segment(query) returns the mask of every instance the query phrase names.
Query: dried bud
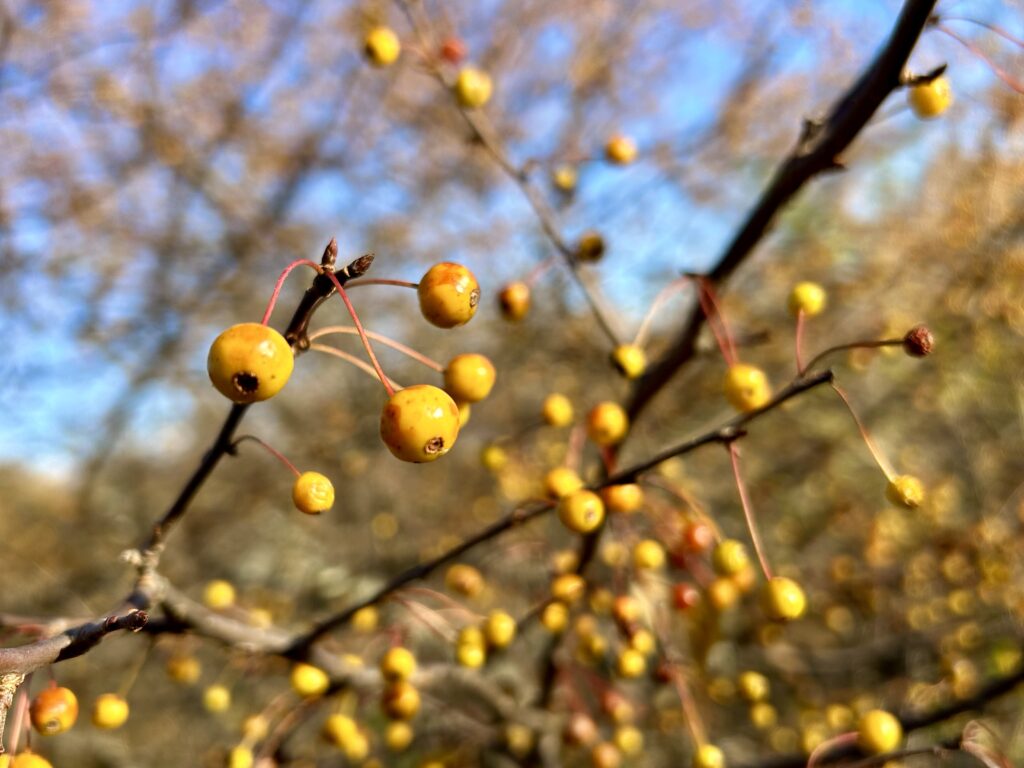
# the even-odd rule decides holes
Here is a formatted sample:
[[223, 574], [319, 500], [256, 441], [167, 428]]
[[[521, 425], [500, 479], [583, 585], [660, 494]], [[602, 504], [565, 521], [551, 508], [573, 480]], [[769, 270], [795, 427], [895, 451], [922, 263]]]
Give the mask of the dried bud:
[[913, 328], [907, 332], [903, 339], [903, 348], [906, 353], [913, 357], [925, 357], [932, 353], [934, 346], [934, 338], [928, 327], [921, 325]]

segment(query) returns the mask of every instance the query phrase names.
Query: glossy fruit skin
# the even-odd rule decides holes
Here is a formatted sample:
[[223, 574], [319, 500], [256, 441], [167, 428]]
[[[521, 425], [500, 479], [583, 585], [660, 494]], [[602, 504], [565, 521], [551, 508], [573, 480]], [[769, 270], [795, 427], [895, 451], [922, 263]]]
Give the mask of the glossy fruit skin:
[[643, 506], [644, 498], [643, 490], [638, 484], [632, 483], [613, 485], [601, 489], [600, 494], [608, 510], [614, 513], [632, 513], [637, 511]]
[[335, 491], [330, 479], [320, 473], [313, 471], [305, 471], [295, 480], [292, 490], [292, 498], [294, 506], [300, 511], [309, 515], [317, 515], [332, 508], [335, 498]]
[[693, 757], [692, 764], [692, 768], [724, 768], [726, 764], [723, 752], [717, 746], [710, 744], [703, 744], [698, 747]]
[[688, 524], [684, 530], [683, 535], [683, 543], [687, 551], [698, 553], [705, 552], [713, 546], [715, 541], [715, 535], [714, 531], [710, 525], [703, 521], [698, 520]]
[[400, 55], [401, 49], [401, 44], [395, 32], [388, 27], [380, 26], [372, 29], [368, 32], [364, 40], [364, 52], [369, 62], [378, 67], [386, 67], [394, 63]]
[[806, 608], [806, 597], [802, 589], [796, 582], [789, 578], [776, 576], [768, 582], [766, 592], [766, 609], [770, 618], [783, 621], [796, 619], [803, 615]]
[[491, 77], [485, 72], [474, 67], [467, 66], [460, 70], [454, 85], [454, 92], [459, 105], [467, 109], [472, 109], [484, 106], [491, 98], [493, 87]]
[[605, 157], [611, 163], [618, 165], [626, 165], [632, 163], [635, 159], [637, 155], [637, 147], [633, 139], [624, 135], [618, 134], [611, 137], [605, 145]]
[[449, 451], [456, 441], [459, 431], [459, 408], [451, 397], [442, 389], [429, 385], [414, 385], [398, 391], [388, 399], [382, 412], [380, 423], [380, 433], [383, 441], [394, 456], [403, 461], [418, 463], [434, 461]]
[[453, 37], [449, 37], [443, 41], [440, 50], [440, 57], [451, 64], [458, 64], [466, 57], [466, 47], [462, 40]]
[[584, 484], [576, 471], [566, 467], [556, 467], [547, 473], [544, 480], [545, 492], [548, 497], [555, 499], [561, 499], [583, 488]]
[[293, 690], [301, 696], [307, 698], [319, 696], [326, 692], [330, 685], [330, 679], [324, 671], [312, 665], [304, 663], [296, 663], [292, 669], [290, 680]]
[[125, 723], [129, 715], [129, 705], [126, 699], [116, 693], [106, 693], [101, 695], [95, 700], [92, 711], [92, 722], [97, 728], [106, 729], [116, 729]]
[[454, 592], [470, 598], [478, 596], [483, 591], [485, 584], [484, 577], [478, 569], [471, 565], [463, 563], [455, 563], [446, 571], [445, 582], [447, 588]]
[[496, 610], [489, 614], [483, 625], [483, 632], [489, 646], [496, 648], [506, 648], [515, 637], [517, 630], [517, 623], [511, 615], [504, 611]]
[[417, 666], [415, 656], [406, 648], [398, 646], [389, 649], [383, 657], [380, 663], [380, 670], [383, 677], [390, 682], [395, 682], [409, 679], [415, 671]]
[[542, 418], [548, 425], [556, 427], [565, 427], [572, 423], [574, 416], [574, 410], [571, 401], [566, 396], [559, 393], [552, 393], [546, 397], [542, 405]]
[[531, 291], [528, 285], [522, 282], [512, 282], [503, 287], [498, 295], [499, 304], [503, 317], [510, 322], [517, 322], [523, 319], [528, 312], [530, 305]]
[[907, 97], [909, 105], [916, 116], [921, 119], [931, 119], [942, 115], [952, 103], [952, 90], [949, 80], [943, 76], [939, 76], [928, 82], [908, 88]]
[[490, 394], [496, 380], [496, 372], [493, 364], [486, 356], [474, 353], [459, 354], [449, 362], [444, 372], [444, 388], [455, 400], [471, 403], [482, 401]]
[[628, 678], [636, 678], [645, 673], [647, 665], [645, 657], [642, 653], [632, 648], [625, 648], [619, 653], [616, 663], [616, 670], [621, 677]]
[[807, 281], [803, 281], [794, 286], [789, 298], [788, 307], [790, 314], [795, 317], [802, 311], [806, 318], [818, 315], [825, 309], [827, 302], [827, 294], [823, 287], [816, 283]]
[[40, 692], [31, 703], [29, 711], [32, 724], [36, 731], [43, 735], [53, 735], [67, 731], [73, 726], [77, 718], [79, 709], [77, 698], [70, 689], [62, 687], [50, 687]]
[[390, 718], [398, 720], [409, 720], [419, 711], [421, 700], [417, 689], [406, 681], [400, 681], [386, 686], [382, 696], [382, 708]]
[[448, 329], [463, 325], [475, 315], [480, 297], [480, 288], [476, 278], [470, 270], [463, 265], [450, 262], [440, 262], [430, 268], [419, 282], [417, 290], [421, 312], [428, 321], [438, 327]]
[[919, 507], [924, 502], [925, 492], [923, 484], [917, 477], [910, 475], [900, 475], [892, 478], [889, 482], [886, 489], [886, 498], [896, 507], [911, 509]]
[[723, 386], [726, 397], [732, 406], [742, 413], [749, 413], [757, 410], [766, 405], [771, 399], [771, 390], [765, 373], [760, 369], [751, 365], [740, 363], [736, 363], [728, 369]]
[[867, 712], [861, 717], [858, 727], [858, 743], [862, 750], [870, 754], [879, 754], [893, 751], [899, 747], [903, 738], [902, 726], [897, 718], [887, 711], [876, 709]]
[[665, 551], [659, 542], [652, 539], [644, 539], [636, 544], [633, 551], [633, 561], [634, 567], [638, 570], [651, 570], [660, 568], [664, 566], [666, 559]]
[[53, 768], [52, 764], [44, 758], [29, 751], [25, 751], [15, 756], [11, 762], [11, 768]]
[[617, 444], [625, 438], [629, 428], [629, 419], [624, 409], [616, 403], [609, 401], [598, 403], [589, 413], [587, 420], [587, 434], [593, 442], [600, 446], [608, 446]]
[[572, 493], [561, 500], [558, 506], [558, 514], [561, 521], [568, 529], [577, 533], [588, 533], [594, 531], [602, 524], [605, 514], [603, 503], [598, 495], [588, 490], [582, 489]]
[[712, 555], [712, 563], [716, 572], [724, 576], [730, 576], [740, 572], [749, 562], [749, 557], [746, 548], [740, 541], [733, 539], [723, 539], [715, 548]]
[[640, 347], [630, 344], [624, 344], [616, 347], [611, 355], [612, 364], [625, 378], [632, 380], [640, 377], [646, 369], [647, 362], [645, 353]]
[[294, 355], [287, 341], [275, 330], [259, 323], [242, 323], [229, 327], [215, 339], [209, 351], [207, 363], [209, 377], [216, 389], [233, 402], [247, 404], [262, 401], [274, 396], [285, 386], [294, 368]]
[[577, 602], [582, 598], [586, 591], [586, 583], [583, 577], [575, 573], [561, 574], [553, 580], [551, 586], [551, 593], [553, 598], [560, 603], [567, 605]]
[[231, 583], [227, 581], [218, 579], [208, 582], [204, 588], [203, 601], [206, 606], [214, 610], [222, 610], [230, 607], [235, 604], [236, 594], [235, 589]]
[[581, 262], [595, 262], [601, 259], [605, 252], [606, 246], [604, 239], [597, 231], [588, 231], [583, 234], [578, 241], [575, 256]]
[[684, 583], [678, 583], [673, 586], [672, 593], [673, 603], [677, 610], [681, 612], [685, 612], [690, 610], [700, 603], [701, 597], [700, 592], [692, 584]]

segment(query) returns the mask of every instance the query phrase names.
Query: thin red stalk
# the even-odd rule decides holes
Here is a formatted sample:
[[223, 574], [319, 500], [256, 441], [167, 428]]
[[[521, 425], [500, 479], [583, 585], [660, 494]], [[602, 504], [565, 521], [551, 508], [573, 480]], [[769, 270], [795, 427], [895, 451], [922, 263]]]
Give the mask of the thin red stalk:
[[359, 334], [364, 347], [379, 379], [390, 397], [394, 395], [394, 389], [389, 382], [388, 378], [384, 373], [376, 356], [373, 351], [364, 329], [354, 308], [344, 288], [332, 271], [325, 272], [334, 284], [348, 311]]
[[1024, 94], [1024, 85], [1013, 78], [980, 49], [973, 44], [942, 24], [937, 24], [936, 28], [951, 37], [965, 47], [971, 52], [983, 60], [996, 75], [1000, 79], [1018, 93]]
[[276, 304], [284, 283], [291, 271], [300, 266], [309, 266], [319, 273], [321, 269], [320, 265], [311, 260], [302, 258], [294, 261], [285, 268], [281, 273], [278, 278], [262, 319], [260, 324], [267, 325]]
[[[343, 360], [355, 366], [366, 373], [375, 380], [379, 379], [377, 372], [371, 365], [356, 357], [342, 350], [326, 345], [314, 343], [310, 345], [310, 350], [328, 354]], [[402, 386], [389, 377], [387, 378], [393, 388], [400, 388]]]
[[721, 329], [715, 318], [713, 307], [709, 306], [707, 299], [703, 291], [698, 286], [698, 298], [702, 310], [707, 319], [707, 324], [715, 338], [717, 344], [724, 359], [729, 366], [733, 365], [735, 361], [727, 341], [722, 335]]
[[804, 372], [802, 361], [802, 346], [805, 323], [806, 316], [804, 310], [800, 309], [797, 315], [795, 333], [795, 356], [797, 375], [802, 376]]
[[718, 323], [728, 345], [729, 355], [727, 359], [731, 365], [738, 360], [735, 344], [724, 315], [721, 311], [720, 306], [714, 291], [714, 288], [710, 280], [702, 276], [698, 278], [699, 289], [707, 298], [713, 310], [714, 317]]
[[645, 343], [654, 317], [656, 313], [666, 301], [675, 293], [690, 282], [690, 278], [686, 276], [673, 280], [660, 291], [652, 302], [648, 311], [644, 317], [633, 341], [634, 346], [642, 347]]
[[297, 478], [301, 473], [290, 460], [289, 460], [280, 452], [256, 436], [247, 434], [239, 437], [234, 441], [233, 445], [236, 446], [244, 441], [251, 441], [256, 443], [273, 456], [291, 471]]
[[[444, 366], [432, 359], [405, 345], [379, 333], [367, 330], [366, 335], [370, 338], [400, 352], [430, 368], [440, 373], [444, 373]], [[334, 333], [345, 334], [358, 334], [358, 330], [354, 327], [344, 326], [328, 326], [309, 335], [309, 341], [314, 341], [318, 338]]]
[[418, 283], [393, 279], [369, 278], [363, 278], [346, 283], [347, 287], [351, 289], [356, 287], [374, 285], [383, 285], [403, 287], [414, 289], [418, 289]]
[[843, 401], [852, 417], [875, 462], [886, 476], [887, 479], [891, 479], [895, 474], [895, 472], [876, 446], [870, 436], [866, 428], [854, 410], [845, 392], [834, 381], [830, 385]]
[[974, 24], [982, 27], [998, 35], [1024, 49], [1024, 40], [1017, 38], [1002, 28], [993, 24], [979, 20], [967, 17], [960, 17], [942, 16], [940, 20], [944, 21], [965, 22]]
[[738, 448], [735, 442], [729, 442], [728, 447], [732, 469], [746, 521], [760, 565], [766, 579], [770, 581], [773, 576], [766, 557], [763, 544], [746, 489], [741, 476], [738, 458]]

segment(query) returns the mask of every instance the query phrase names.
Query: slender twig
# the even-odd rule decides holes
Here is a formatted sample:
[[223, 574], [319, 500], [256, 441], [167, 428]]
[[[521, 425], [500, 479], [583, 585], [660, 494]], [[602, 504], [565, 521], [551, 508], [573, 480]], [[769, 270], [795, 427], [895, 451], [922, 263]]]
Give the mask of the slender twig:
[[974, 24], [982, 27], [996, 34], [1013, 43], [1019, 47], [1024, 48], [1024, 40], [1016, 37], [1003, 28], [991, 23], [968, 17], [963, 17], [942, 15], [934, 17], [935, 23], [946, 22], [965, 22]]
[[851, 342], [837, 345], [827, 348], [813, 357], [804, 367], [802, 373], [806, 373], [812, 369], [825, 358], [837, 352], [855, 349], [864, 349], [885, 347], [902, 345], [904, 342], [903, 337], [898, 339], [872, 340], [864, 340]]
[[972, 53], [984, 61], [997, 77], [1018, 93], [1024, 94], [1024, 85], [1004, 70], [990, 57], [980, 48], [943, 24], [937, 24], [936, 28], [962, 45]]
[[896, 474], [893, 468], [875, 444], [866, 427], [858, 416], [844, 390], [833, 381], [830, 385], [842, 400], [855, 423], [859, 432], [875, 462], [885, 475], [890, 481]]

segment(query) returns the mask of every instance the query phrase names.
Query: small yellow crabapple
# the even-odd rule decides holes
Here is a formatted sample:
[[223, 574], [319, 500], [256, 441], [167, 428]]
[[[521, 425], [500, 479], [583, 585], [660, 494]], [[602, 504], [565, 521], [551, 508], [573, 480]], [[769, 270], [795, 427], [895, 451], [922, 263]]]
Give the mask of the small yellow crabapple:
[[608, 446], [617, 444], [624, 439], [629, 429], [629, 420], [625, 410], [619, 404], [609, 401], [604, 401], [594, 406], [589, 413], [587, 419], [587, 434], [593, 442], [600, 446]]
[[547, 396], [542, 405], [542, 418], [548, 425], [556, 427], [565, 427], [572, 423], [574, 415], [574, 410], [571, 402], [565, 395], [558, 393], [552, 393]]
[[412, 676], [417, 667], [415, 656], [406, 647], [396, 646], [389, 649], [382, 658], [380, 664], [380, 671], [385, 680], [392, 682], [406, 680]]
[[32, 700], [29, 710], [32, 725], [41, 735], [55, 735], [66, 731], [72, 727], [77, 719], [79, 708], [77, 698], [71, 690], [65, 687], [52, 686], [43, 690]]
[[449, 262], [441, 262], [431, 267], [419, 282], [417, 289], [421, 312], [428, 321], [438, 327], [447, 329], [466, 324], [475, 315], [480, 297], [480, 289], [476, 278], [470, 270], [461, 264]]
[[215, 339], [209, 351], [207, 363], [208, 374], [214, 386], [226, 397], [236, 403], [247, 404], [265, 400], [277, 394], [286, 384], [294, 368], [294, 355], [290, 346], [281, 334], [268, 326], [257, 323], [241, 323], [228, 328]]
[[300, 474], [293, 484], [292, 493], [293, 504], [299, 511], [309, 515], [317, 515], [332, 508], [335, 498], [335, 492], [332, 482], [323, 474], [313, 471], [307, 471]]
[[611, 163], [619, 165], [627, 165], [633, 162], [637, 155], [637, 146], [633, 139], [628, 136], [620, 134], [616, 134], [609, 139], [605, 146], [605, 157]]
[[765, 599], [767, 612], [770, 618], [778, 620], [790, 620], [798, 618], [803, 614], [806, 608], [806, 597], [802, 589], [797, 582], [785, 577], [775, 576], [768, 581]]
[[544, 486], [546, 495], [554, 499], [560, 499], [584, 487], [583, 481], [575, 470], [565, 466], [552, 469], [545, 475]]
[[494, 366], [486, 356], [474, 353], [459, 354], [449, 362], [444, 372], [445, 389], [455, 400], [473, 403], [481, 401], [489, 395], [495, 383], [496, 373]]
[[602, 524], [605, 515], [603, 503], [598, 495], [586, 489], [580, 489], [561, 499], [558, 505], [558, 514], [561, 521], [568, 529], [577, 533], [588, 533], [594, 531]]
[[387, 67], [396, 61], [401, 51], [401, 44], [397, 35], [389, 27], [379, 26], [369, 30], [364, 40], [364, 52], [367, 58], [375, 67]]
[[752, 365], [737, 363], [730, 366], [725, 377], [723, 388], [727, 399], [734, 408], [743, 413], [747, 413], [758, 410], [769, 403], [771, 399], [771, 390], [765, 373], [760, 369]]
[[319, 696], [326, 692], [330, 685], [330, 679], [324, 671], [312, 665], [300, 662], [294, 665], [291, 672], [290, 680], [293, 690], [304, 698], [311, 698]]
[[531, 290], [525, 282], [513, 282], [504, 286], [498, 294], [499, 305], [504, 318], [512, 322], [517, 322], [525, 317], [528, 312], [530, 306]]
[[942, 115], [953, 102], [952, 90], [949, 80], [943, 76], [939, 76], [927, 82], [912, 86], [908, 88], [907, 97], [909, 105], [916, 116], [921, 119], [930, 119]]
[[102, 729], [116, 729], [125, 723], [129, 715], [129, 705], [125, 698], [115, 693], [107, 693], [99, 695], [94, 703], [92, 713], [92, 721], [95, 726]]
[[812, 317], [821, 313], [825, 308], [827, 301], [827, 294], [822, 286], [813, 282], [805, 281], [799, 283], [793, 288], [789, 298], [788, 307], [791, 314], [795, 317], [802, 312], [807, 317]]
[[892, 751], [898, 748], [903, 738], [903, 731], [899, 720], [889, 712], [878, 709], [874, 709], [865, 713], [860, 719], [857, 730], [859, 746], [866, 752], [870, 754], [879, 754]]
[[484, 71], [474, 67], [467, 66], [460, 70], [454, 85], [454, 91], [457, 101], [463, 108], [472, 109], [484, 106], [490, 99], [493, 88], [491, 77]]
[[433, 461], [447, 453], [455, 443], [459, 432], [459, 408], [451, 397], [440, 388], [424, 384], [410, 386], [395, 392], [388, 400], [382, 412], [380, 422], [380, 433], [383, 441], [393, 455], [403, 461], [418, 463]]
[[627, 379], [633, 380], [640, 377], [646, 369], [647, 362], [645, 353], [639, 346], [632, 344], [623, 344], [616, 347], [611, 354], [611, 361], [616, 370]]
[[230, 607], [235, 604], [236, 592], [234, 587], [229, 581], [218, 579], [207, 583], [204, 589], [203, 596], [203, 601], [206, 606], [214, 610], [222, 610]]

